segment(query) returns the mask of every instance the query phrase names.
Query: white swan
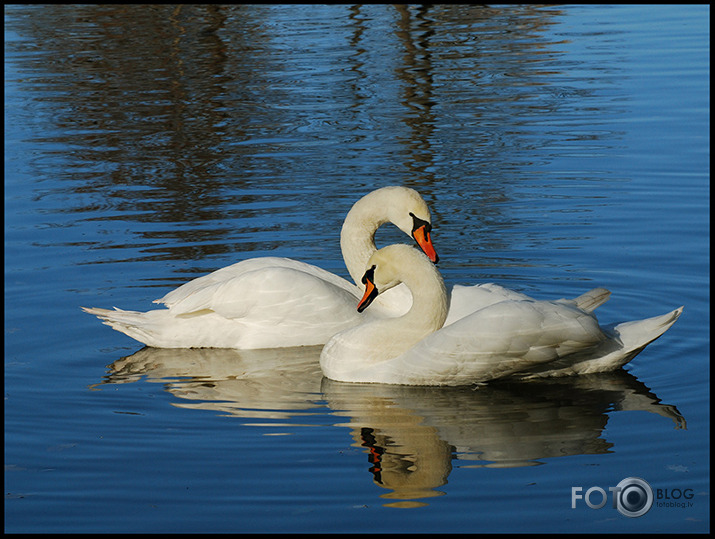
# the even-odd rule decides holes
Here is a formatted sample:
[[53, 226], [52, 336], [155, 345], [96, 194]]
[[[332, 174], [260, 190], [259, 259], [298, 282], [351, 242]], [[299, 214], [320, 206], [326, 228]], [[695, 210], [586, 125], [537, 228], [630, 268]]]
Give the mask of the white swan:
[[406, 245], [391, 245], [376, 252], [370, 259], [363, 279], [366, 289], [357, 309], [363, 311], [378, 294], [400, 283], [406, 284], [414, 294], [412, 308], [401, 317], [371, 321], [346, 330], [332, 337], [322, 351], [320, 361], [323, 374], [330, 379], [348, 382], [403, 384], [410, 385], [467, 385], [516, 374], [521, 377], [581, 374], [614, 370], [625, 364], [672, 325], [682, 312], [682, 307], [662, 316], [601, 328], [592, 311], [608, 299], [610, 292], [602, 288], [596, 288], [573, 300], [537, 301], [520, 294], [488, 305], [443, 328], [448, 312], [448, 299], [441, 275], [423, 254]]
[[[355, 310], [355, 303], [363, 293], [357, 286], [340, 277], [318, 267], [287, 258], [266, 257], [245, 260], [186, 283], [155, 302], [164, 304], [168, 308], [142, 312], [82, 307], [84, 311], [97, 316], [107, 325], [151, 347], [166, 348], [199, 348], [204, 347], [250, 349], [301, 346], [324, 344], [334, 334], [364, 321], [365, 317]], [[431, 219], [427, 205], [416, 190], [393, 186], [379, 189], [366, 195], [355, 203], [347, 215], [341, 231], [341, 246], [346, 267], [357, 283], [363, 273], [366, 262], [375, 251], [374, 236], [379, 226], [389, 221], [414, 238], [427, 255], [436, 262], [438, 258], [430, 239]], [[400, 315], [408, 310], [412, 300], [408, 289], [403, 287], [379, 305], [377, 312], [369, 317]]]

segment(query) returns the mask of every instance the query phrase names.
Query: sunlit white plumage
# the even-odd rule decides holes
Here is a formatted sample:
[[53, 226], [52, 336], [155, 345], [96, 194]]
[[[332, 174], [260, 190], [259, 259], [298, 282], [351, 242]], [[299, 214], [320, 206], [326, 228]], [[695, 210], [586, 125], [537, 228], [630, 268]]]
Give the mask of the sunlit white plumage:
[[[365, 321], [366, 317], [354, 310], [361, 293], [357, 286], [342, 278], [318, 267], [288, 258], [266, 257], [242, 261], [186, 283], [155, 302], [164, 304], [167, 308], [143, 312], [94, 308], [83, 308], [86, 312], [96, 315], [111, 327], [151, 347], [168, 348], [197, 348], [201, 347], [255, 349], [324, 344], [335, 333]], [[341, 246], [346, 267], [355, 280], [361, 278], [367, 259], [376, 251], [374, 236], [378, 227], [389, 221], [409, 235], [436, 261], [436, 255], [430, 239], [430, 215], [426, 203], [416, 191], [402, 187], [385, 187], [369, 193], [356, 202], [346, 217], [341, 233]], [[379, 304], [375, 313], [368, 314], [367, 318], [397, 315], [408, 311], [412, 298], [406, 287], [401, 287]]]
[[[601, 288], [594, 289], [573, 300], [537, 301], [515, 292], [511, 293], [499, 287], [494, 292], [495, 302], [484, 301], [485, 306], [445, 326], [449, 305], [443, 281], [437, 269], [420, 253], [407, 245], [391, 245], [376, 252], [369, 260], [365, 276], [366, 292], [359, 308], [365, 308], [376, 294], [400, 283], [407, 284], [413, 295], [413, 305], [405, 315], [391, 319], [370, 321], [339, 333], [329, 340], [321, 354], [321, 367], [325, 376], [337, 381], [418, 385], [467, 385], [513, 375], [524, 377], [590, 373], [614, 370], [626, 363], [673, 324], [682, 311], [682, 307], [662, 316], [605, 327], [600, 326], [592, 311], [608, 299], [610, 292]], [[474, 294], [490, 294], [488, 287]]]

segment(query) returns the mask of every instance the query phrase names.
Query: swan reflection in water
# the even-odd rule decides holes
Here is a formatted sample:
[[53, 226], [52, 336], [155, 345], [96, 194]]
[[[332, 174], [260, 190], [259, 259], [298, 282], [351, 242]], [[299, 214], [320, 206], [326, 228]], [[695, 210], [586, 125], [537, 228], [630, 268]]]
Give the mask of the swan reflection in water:
[[162, 383], [180, 401], [172, 404], [184, 408], [211, 410], [235, 417], [270, 420], [275, 427], [277, 420], [290, 420], [289, 426], [299, 426], [299, 417], [322, 412], [327, 404], [335, 418], [346, 418], [335, 425], [349, 428], [356, 447], [364, 449], [374, 482], [389, 491], [381, 495], [391, 506], [412, 507], [425, 504], [416, 500], [443, 495], [439, 488], [446, 484], [455, 459], [461, 467], [514, 467], [539, 465], [544, 458], [610, 452], [613, 444], [601, 437], [610, 412], [644, 410], [670, 419], [677, 429], [685, 428], [685, 420], [674, 405], [663, 404], [650, 389], [626, 371], [530, 381], [500, 381], [479, 387], [429, 387], [342, 383], [323, 378], [319, 363], [321, 346], [282, 349], [246, 350], [212, 349], [165, 349], [145, 348], [110, 365], [110, 372], [98, 386], [141, 381]]

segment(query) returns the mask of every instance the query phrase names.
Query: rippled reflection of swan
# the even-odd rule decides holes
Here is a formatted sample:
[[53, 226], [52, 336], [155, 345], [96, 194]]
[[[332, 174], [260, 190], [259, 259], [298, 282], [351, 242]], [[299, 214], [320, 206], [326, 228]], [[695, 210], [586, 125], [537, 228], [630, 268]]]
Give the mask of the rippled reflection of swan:
[[623, 411], [647, 411], [671, 419], [676, 429], [685, 428], [685, 420], [675, 406], [664, 404], [641, 382], [622, 369], [614, 372], [527, 382], [514, 380], [498, 381], [475, 390], [468, 387], [427, 387], [372, 384], [350, 384], [324, 379], [322, 389], [326, 400], [336, 415], [346, 416], [346, 422], [341, 425], [351, 429], [354, 446], [364, 449], [367, 468], [376, 484], [388, 491], [381, 496], [392, 501], [387, 505], [411, 506], [418, 502], [412, 500], [440, 495], [453, 466], [464, 468], [509, 468], [545, 464], [544, 459], [587, 454], [603, 454], [613, 451], [613, 444], [603, 437], [610, 414]]
[[[340, 277], [315, 266], [287, 258], [265, 257], [242, 261], [186, 283], [155, 302], [164, 304], [167, 308], [145, 312], [84, 308], [86, 312], [96, 315], [111, 327], [149, 346], [163, 348], [207, 347], [249, 349], [301, 346], [323, 344], [335, 333], [365, 320], [354, 308], [361, 292], [355, 285]], [[341, 233], [341, 247], [346, 267], [357, 283], [364, 270], [366, 261], [375, 250], [374, 237], [378, 227], [389, 221], [414, 238], [427, 255], [436, 262], [437, 258], [430, 236], [430, 213], [422, 197], [414, 190], [402, 187], [387, 187], [373, 191], [356, 202], [347, 215]], [[411, 301], [410, 293], [403, 287], [377, 306], [375, 316], [392, 316], [407, 311]]]
[[247, 350], [223, 349], [174, 349], [144, 348], [132, 355], [117, 360], [109, 366], [110, 371], [104, 382], [92, 387], [99, 390], [103, 385], [131, 383], [144, 379], [151, 383], [160, 383], [173, 395], [181, 400], [172, 404], [176, 407], [211, 410], [236, 417], [270, 419], [285, 419], [299, 415], [316, 406], [316, 402], [322, 399], [320, 387], [322, 376], [318, 360], [321, 346]]
[[608, 299], [610, 292], [604, 289], [595, 289], [573, 300], [536, 301], [529, 298], [504, 300], [482, 308], [444, 327], [449, 305], [444, 283], [438, 271], [423, 254], [406, 245], [392, 245], [379, 250], [371, 257], [363, 280], [367, 290], [357, 309], [363, 310], [383, 291], [404, 282], [411, 291], [413, 298], [412, 308], [404, 316], [368, 322], [341, 332], [330, 339], [321, 353], [321, 367], [326, 377], [337, 381], [419, 385], [467, 385], [513, 375], [530, 376], [551, 376], [611, 371], [624, 365], [671, 326], [682, 312], [682, 307], [665, 315], [601, 328], [592, 311]]
[[582, 454], [601, 454], [614, 450], [604, 434], [610, 415], [631, 411], [646, 411], [670, 419], [677, 428], [685, 428], [685, 421], [675, 406], [663, 404], [651, 390], [626, 371], [531, 381], [501, 380], [474, 390], [468, 387], [427, 387], [333, 382], [322, 377], [318, 361], [320, 346], [269, 350], [169, 349], [145, 348], [112, 364], [104, 382], [93, 387], [100, 389], [109, 384], [155, 382], [177, 399], [171, 404], [179, 408], [207, 411], [281, 429], [300, 428], [313, 413], [324, 417], [326, 406], [330, 409], [334, 425], [349, 428], [354, 446], [364, 453], [365, 471], [378, 486], [386, 490], [382, 497], [391, 505], [409, 506], [422, 502], [413, 501], [439, 495], [455, 463], [460, 467], [516, 467], [543, 464], [545, 459]]

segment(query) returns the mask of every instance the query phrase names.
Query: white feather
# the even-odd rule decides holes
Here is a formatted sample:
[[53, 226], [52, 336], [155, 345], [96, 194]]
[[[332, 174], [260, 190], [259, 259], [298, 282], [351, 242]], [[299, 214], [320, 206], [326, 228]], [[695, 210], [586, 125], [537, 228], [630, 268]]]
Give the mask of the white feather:
[[[527, 296], [492, 285], [468, 288], [466, 296], [454, 295], [465, 304], [459, 306], [461, 317], [446, 326], [448, 303], [443, 281], [437, 270], [423, 254], [406, 245], [392, 245], [377, 251], [368, 262], [367, 267], [373, 267], [376, 290], [387, 289], [399, 282], [406, 284], [412, 292], [413, 304], [409, 312], [397, 318], [369, 322], [337, 334], [326, 344], [321, 355], [321, 367], [325, 376], [337, 381], [418, 385], [470, 385], [512, 375], [524, 377], [562, 375], [609, 371], [621, 367], [673, 324], [682, 311], [682, 307], [659, 317], [616, 325], [611, 329], [601, 327], [591, 311], [608, 299], [610, 292], [599, 287], [573, 300], [537, 301]], [[482, 307], [469, 312], [477, 303]]]

